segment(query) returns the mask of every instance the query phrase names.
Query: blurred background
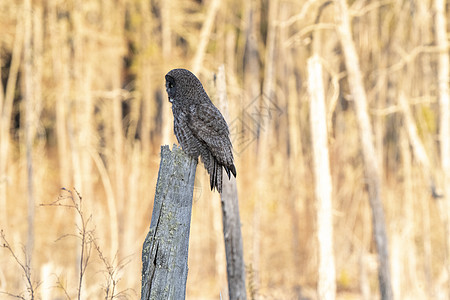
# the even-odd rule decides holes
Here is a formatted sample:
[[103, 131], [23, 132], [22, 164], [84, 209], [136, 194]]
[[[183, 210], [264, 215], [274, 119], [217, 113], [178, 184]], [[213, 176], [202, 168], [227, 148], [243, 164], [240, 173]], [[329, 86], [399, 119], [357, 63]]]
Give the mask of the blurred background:
[[[165, 92], [164, 75], [174, 67], [189, 68], [199, 77], [213, 102], [217, 101], [215, 76], [220, 65], [225, 66], [231, 136], [234, 147], [249, 299], [317, 299], [318, 245], [306, 63], [313, 51], [321, 57], [326, 105], [332, 192], [337, 299], [375, 299], [379, 298], [376, 250], [372, 235], [372, 221], [358, 131], [341, 45], [336, 30], [336, 10], [332, 2], [304, 0], [226, 0], [92, 0], [0, 1], [0, 229], [20, 262], [29, 262], [32, 282], [40, 283], [34, 297], [44, 299], [75, 299], [78, 291], [80, 215], [71, 206], [41, 205], [68, 200], [69, 190], [81, 194], [83, 215], [94, 240], [82, 287], [84, 299], [105, 299], [108, 282], [108, 261], [118, 281], [114, 291], [135, 300], [140, 294], [142, 244], [149, 228], [160, 157], [160, 145], [175, 143], [172, 111]], [[385, 213], [394, 293], [397, 299], [447, 299], [449, 285], [446, 224], [445, 169], [441, 167], [440, 142], [439, 55], [449, 50], [439, 51], [435, 25], [435, 0], [352, 0], [347, 2], [352, 18], [351, 25], [367, 97], [375, 147], [382, 180], [382, 199]], [[209, 190], [209, 179], [202, 165], [197, 168], [191, 229], [187, 299], [218, 299], [227, 292], [226, 268], [219, 194]], [[25, 274], [6, 247], [0, 248], [0, 291], [29, 298]], [[409, 107], [408, 123], [399, 99]]]

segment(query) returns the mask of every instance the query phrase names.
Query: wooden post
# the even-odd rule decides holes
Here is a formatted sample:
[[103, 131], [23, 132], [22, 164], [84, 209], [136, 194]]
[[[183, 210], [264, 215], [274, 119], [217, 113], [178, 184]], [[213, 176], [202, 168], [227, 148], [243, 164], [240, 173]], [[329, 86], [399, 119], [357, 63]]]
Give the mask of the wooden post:
[[188, 250], [194, 183], [197, 162], [186, 155], [181, 148], [174, 145], [172, 152], [167, 145], [161, 148], [161, 160], [157, 183], [150, 229], [144, 241], [142, 255], [142, 277], [141, 300], [154, 299], [185, 299], [186, 286], [188, 267]]
[[245, 272], [245, 267], [243, 253], [243, 244], [241, 230], [236, 182], [236, 180], [233, 176], [230, 181], [224, 175], [223, 185], [224, 189], [221, 195], [223, 222], [223, 229], [227, 266], [228, 290], [230, 300], [246, 300]]
[[[230, 300], [246, 300], [245, 274], [245, 267], [243, 253], [243, 243], [241, 229], [236, 180], [232, 175], [230, 181], [227, 176], [223, 173], [223, 191], [221, 195], [223, 229], [227, 266], [228, 291]], [[217, 83], [218, 105], [228, 123], [229, 122], [228, 111], [227, 93], [226, 89], [225, 70], [223, 64], [218, 68]]]

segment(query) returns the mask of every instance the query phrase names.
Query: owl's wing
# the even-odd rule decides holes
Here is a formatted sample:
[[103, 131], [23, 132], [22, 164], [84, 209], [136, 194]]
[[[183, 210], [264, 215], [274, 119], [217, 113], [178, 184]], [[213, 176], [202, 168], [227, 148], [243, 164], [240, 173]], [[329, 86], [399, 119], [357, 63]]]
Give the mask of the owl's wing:
[[187, 118], [187, 123], [193, 133], [200, 141], [204, 142], [218, 162], [226, 167], [233, 166], [233, 159], [231, 142], [229, 136], [228, 126], [225, 120], [217, 108], [209, 101], [207, 102], [191, 106]]

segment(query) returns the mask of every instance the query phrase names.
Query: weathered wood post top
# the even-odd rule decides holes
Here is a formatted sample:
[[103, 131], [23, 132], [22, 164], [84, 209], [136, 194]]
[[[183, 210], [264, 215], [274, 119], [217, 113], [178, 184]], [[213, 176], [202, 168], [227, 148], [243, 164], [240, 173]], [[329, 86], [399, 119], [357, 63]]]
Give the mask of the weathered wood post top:
[[157, 182], [150, 228], [143, 245], [142, 258], [142, 277], [141, 300], [154, 299], [185, 299], [186, 284], [188, 268], [187, 264], [191, 215], [195, 174], [197, 162], [185, 154], [180, 147], [174, 145], [172, 151], [166, 145], [161, 147], [161, 159]]

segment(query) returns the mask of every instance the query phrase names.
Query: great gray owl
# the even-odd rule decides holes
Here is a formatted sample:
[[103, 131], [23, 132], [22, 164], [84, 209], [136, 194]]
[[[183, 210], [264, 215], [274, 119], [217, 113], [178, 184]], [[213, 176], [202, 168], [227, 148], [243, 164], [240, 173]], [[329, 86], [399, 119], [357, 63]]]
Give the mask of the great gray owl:
[[210, 183], [211, 189], [216, 188], [220, 194], [222, 191], [222, 166], [225, 170], [230, 180], [230, 172], [236, 177], [236, 170], [233, 162], [232, 145], [229, 136], [229, 130], [226, 122], [218, 109], [214, 106], [198, 78], [188, 70], [184, 69], [173, 69], [165, 76], [166, 82], [166, 90], [168, 94], [169, 102], [171, 102], [174, 119], [174, 132], [177, 139], [185, 152], [196, 160], [200, 157], [206, 169], [210, 176]]

